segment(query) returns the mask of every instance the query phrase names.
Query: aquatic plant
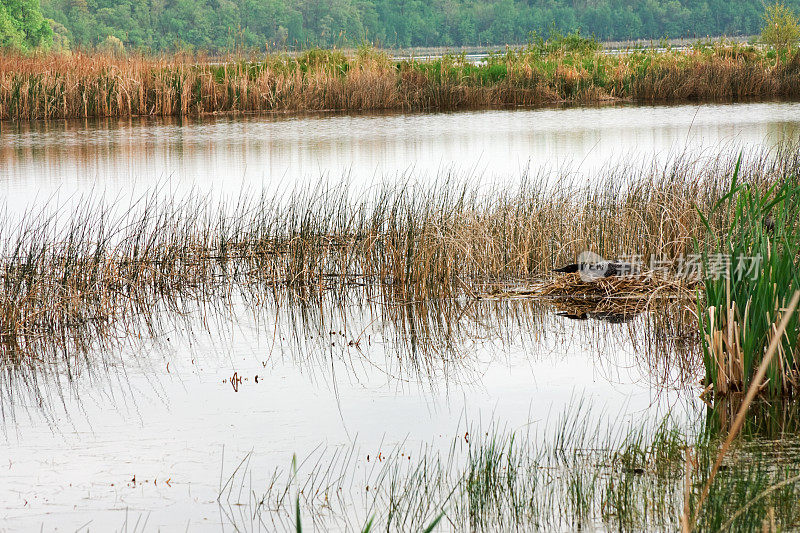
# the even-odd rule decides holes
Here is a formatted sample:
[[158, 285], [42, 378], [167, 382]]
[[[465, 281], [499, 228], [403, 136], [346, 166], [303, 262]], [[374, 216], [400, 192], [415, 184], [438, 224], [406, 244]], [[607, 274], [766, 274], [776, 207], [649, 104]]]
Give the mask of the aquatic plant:
[[[260, 291], [322, 292], [356, 286], [372, 286], [388, 301], [403, 302], [478, 295], [495, 285], [525, 284], [549, 274], [554, 265], [571, 262], [582, 252], [589, 249], [608, 257], [636, 256], [673, 261], [694, 251], [694, 241], [703, 242], [710, 235], [694, 205], [710, 208], [727, 192], [736, 162], [727, 157], [698, 161], [679, 157], [661, 169], [612, 169], [593, 186], [574, 186], [566, 179], [554, 182], [548, 174], [525, 178], [515, 189], [488, 191], [447, 176], [431, 187], [387, 183], [358, 196], [345, 185], [298, 191], [280, 198], [243, 194], [234, 202], [217, 204], [204, 197], [192, 196], [179, 200], [159, 198], [157, 191], [127, 209], [86, 199], [71, 212], [55, 215], [46, 209], [0, 225], [0, 349], [4, 353], [32, 353], [34, 345], [72, 337], [69, 331], [101, 332], [124, 317], [146, 312], [158, 301], [209, 300], [248, 286]], [[786, 147], [772, 154], [756, 154], [739, 174], [749, 182], [769, 184], [800, 167], [797, 150]], [[717, 212], [707, 221], [714, 234], [728, 225], [724, 214]]]
[[[713, 207], [711, 211], [727, 210], [730, 223], [715, 239], [708, 240], [703, 252], [704, 290], [699, 309], [701, 338], [706, 370], [706, 384], [718, 394], [745, 390], [750, 384], [785, 313], [789, 301], [800, 288], [800, 185], [794, 173], [768, 186], [737, 182], [739, 167], [738, 163], [730, 191]], [[792, 393], [800, 384], [797, 364], [800, 317], [794, 314], [788, 318], [785, 334], [781, 335], [775, 360], [769, 366], [763, 383], [757, 383], [768, 395], [777, 396]], [[704, 218], [707, 229], [711, 230], [711, 224]]]
[[[355, 446], [332, 450], [319, 449], [303, 461], [306, 470], [289, 475], [277, 468], [263, 491], [238, 491], [237, 486], [250, 478], [247, 467], [240, 464], [224, 481], [219, 499], [223, 514], [235, 527], [248, 528], [248, 519], [264, 527], [284, 528], [292, 523], [296, 508], [303, 507], [317, 528], [357, 529], [368, 517], [373, 529], [420, 529], [443, 511], [443, 529], [460, 531], [613, 529], [622, 531], [677, 530], [689, 522], [681, 517], [697, 513], [696, 530], [776, 531], [793, 527], [800, 507], [800, 472], [796, 462], [747, 437], [741, 439], [716, 475], [710, 475], [719, 451], [720, 435], [695, 429], [694, 423], [685, 424], [669, 417], [651, 422], [613, 423], [609, 416], [596, 417], [590, 405], [577, 401], [543, 430], [511, 430], [492, 424], [488, 429], [468, 424], [442, 448], [422, 444], [418, 449], [404, 443], [387, 450], [363, 450]], [[698, 507], [704, 486], [710, 481], [708, 496], [702, 507]], [[246, 507], [246, 517], [233, 510]]]

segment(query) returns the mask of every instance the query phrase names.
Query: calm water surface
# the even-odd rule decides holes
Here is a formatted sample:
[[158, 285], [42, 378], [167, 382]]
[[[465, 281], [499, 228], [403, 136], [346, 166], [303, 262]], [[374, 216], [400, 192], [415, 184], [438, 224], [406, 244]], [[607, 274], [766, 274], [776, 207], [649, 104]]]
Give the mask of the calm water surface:
[[635, 166], [686, 152], [693, 154], [767, 146], [800, 136], [800, 103], [757, 103], [753, 104], [480, 111], [445, 114], [333, 115], [205, 118], [201, 120], [149, 119], [3, 124], [0, 128], [0, 191], [12, 211], [40, 203], [56, 195], [63, 200], [84, 192], [105, 193], [117, 199], [152, 190], [156, 183], [169, 192], [193, 190], [232, 194], [242, 189], [279, 191], [319, 182], [322, 175], [335, 182], [346, 178], [358, 185], [410, 175], [421, 181], [432, 181], [445, 172], [501, 183], [519, 179], [525, 169], [567, 169], [575, 175], [591, 177], [604, 167], [624, 161]]
[[[575, 321], [527, 309], [522, 302], [498, 311], [492, 303], [465, 306], [453, 337], [454, 351], [413, 349], [404, 328], [377, 310], [354, 305], [319, 312], [319, 319], [295, 324], [287, 315], [271, 310], [255, 316], [242, 306], [235, 311], [236, 320], [216, 322], [208, 331], [195, 327], [191, 333], [165, 318], [165, 330], [158, 341], [136, 342], [112, 356], [90, 355], [91, 364], [73, 371], [76, 377], [69, 382], [59, 373], [42, 374], [22, 386], [22, 379], [13, 380], [14, 391], [3, 382], [4, 447], [7, 454], [0, 490], [0, 516], [7, 531], [25, 530], [43, 523], [47, 529], [74, 530], [90, 520], [93, 530], [121, 529], [126, 515], [166, 529], [216, 530], [229, 525], [221, 516], [217, 499], [220, 483], [249, 452], [253, 452], [251, 484], [256, 491], [265, 487], [273, 468], [288, 468], [295, 453], [302, 458], [322, 447], [358, 446], [357, 468], [366, 468], [365, 454], [389, 453], [397, 445], [416, 452], [422, 442], [446, 451], [455, 435], [463, 434], [468, 424], [488, 426], [492, 421], [510, 429], [540, 428], [580, 399], [612, 415], [617, 422], [655, 418], [670, 412], [680, 419], [701, 405], [686, 389], [658, 386], [648, 358], [633, 344], [641, 332], [632, 324]], [[235, 391], [229, 380], [234, 372], [243, 379]], [[349, 346], [360, 334], [364, 340], [360, 347]], [[416, 341], [434, 340], [434, 332]]]
[[[90, 352], [68, 371], [57, 363], [30, 370], [9, 365], [0, 379], [0, 531], [91, 529], [105, 531], [147, 519], [148, 529], [216, 531], [230, 527], [216, 502], [221, 481], [244, 456], [252, 451], [253, 489], [260, 490], [274, 467], [288, 467], [293, 453], [303, 456], [322, 446], [357, 446], [374, 454], [394, 446], [447, 445], [466, 423], [493, 421], [513, 429], [543, 424], [581, 397], [625, 420], [654, 418], [669, 412], [688, 419], [701, 410], [695, 385], [682, 386], [671, 370], [660, 371], [641, 349], [644, 325], [573, 321], [544, 312], [477, 304], [459, 312], [458, 332], [445, 344], [431, 331], [414, 335], [383, 310], [358, 301], [335, 307], [321, 306], [302, 319], [278, 307], [255, 311], [240, 301], [232, 303], [227, 318], [203, 322], [206, 313], [163, 319], [163, 330], [154, 338], [133, 336], [114, 350]], [[768, 146], [800, 136], [800, 103], [488, 111], [448, 114], [334, 115], [216, 118], [186, 121], [154, 119], [0, 125], [0, 194], [12, 215], [40, 207], [46, 202], [65, 203], [82, 194], [105, 194], [125, 201], [158, 185], [165, 195], [193, 191], [235, 195], [244, 187], [278, 192], [326, 179], [364, 184], [406, 176], [430, 181], [449, 171], [489, 181], [514, 182], [527, 170], [568, 168], [576, 177], [590, 179], [605, 166], [623, 161], [656, 162], [685, 151], [694, 154]], [[235, 390], [230, 381], [234, 372], [244, 379]]]

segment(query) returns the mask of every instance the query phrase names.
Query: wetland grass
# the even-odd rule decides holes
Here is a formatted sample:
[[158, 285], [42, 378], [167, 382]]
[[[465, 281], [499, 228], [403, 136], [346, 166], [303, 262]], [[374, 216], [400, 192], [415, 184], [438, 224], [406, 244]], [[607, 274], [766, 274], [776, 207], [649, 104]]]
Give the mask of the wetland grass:
[[[128, 208], [86, 199], [69, 212], [56, 216], [46, 209], [0, 225], [0, 351], [25, 353], [37, 340], [66, 338], [76, 329], [101, 333], [122, 318], [148, 312], [155, 302], [220, 299], [244, 287], [252, 287], [250, 294], [291, 290], [299, 295], [358, 286], [372, 287], [387, 302], [404, 303], [445, 298], [474, 297], [493, 285], [528, 284], [547, 276], [554, 265], [570, 262], [587, 249], [608, 257], [641, 256], [673, 259], [693, 252], [695, 245], [728, 226], [725, 212], [714, 212], [705, 228], [699, 210], [708, 212], [729, 189], [737, 161], [721, 156], [707, 160], [678, 157], [659, 169], [614, 168], [592, 185], [573, 185], [566, 179], [552, 183], [551, 176], [527, 177], [516, 188], [490, 191], [451, 176], [430, 187], [401, 184], [380, 185], [357, 194], [345, 185], [299, 191], [280, 198], [243, 194], [231, 203], [192, 195], [182, 200], [164, 199], [155, 192]], [[755, 153], [737, 174], [743, 182], [767, 186], [800, 169], [797, 147], [784, 146], [773, 153]]]
[[432, 61], [409, 60], [391, 61], [385, 52], [364, 48], [348, 55], [338, 50], [311, 50], [298, 55], [279, 54], [258, 58], [229, 57], [222, 60], [182, 55], [153, 57], [73, 54], [69, 55], [0, 55], [0, 118], [13, 120], [158, 115], [194, 116], [210, 113], [335, 110], [404, 110], [459, 109], [628, 100], [644, 102], [664, 101], [762, 99], [800, 96], [800, 53], [790, 56], [750, 45], [729, 42], [699, 43], [690, 49], [631, 49], [619, 54], [606, 54], [596, 41], [573, 36], [558, 36], [518, 49], [490, 54], [482, 64], [472, 64], [462, 55], [448, 55]]
[[[800, 334], [800, 317], [787, 309], [790, 300], [800, 288], [800, 183], [795, 174], [763, 188], [751, 183], [737, 183], [735, 173], [730, 192], [714, 206], [716, 210], [726, 210], [731, 224], [715, 239], [709, 240], [703, 254], [705, 291], [700, 303], [700, 322], [702, 346], [706, 370], [706, 382], [716, 393], [743, 392], [751, 385], [772, 341], [779, 334], [775, 360], [768, 364], [763, 381], [754, 384], [769, 396], [793, 395], [800, 384], [800, 370], [797, 363]], [[788, 321], [782, 334], [778, 325], [785, 317]]]
[[[556, 418], [548, 430], [511, 430], [493, 425], [488, 428], [470, 426], [443, 446], [422, 445], [416, 450], [404, 443], [384, 452], [356, 449], [317, 450], [303, 462], [299, 472], [275, 471], [263, 491], [238, 491], [236, 487], [250, 476], [246, 468], [236, 468], [225, 481], [218, 500], [227, 519], [238, 527], [258, 526], [284, 528], [292, 523], [296, 507], [302, 507], [316, 529], [357, 529], [369, 520], [373, 528], [383, 530], [419, 530], [442, 513], [441, 528], [456, 531], [535, 530], [680, 530], [682, 514], [698, 512], [697, 531], [781, 531], [797, 527], [800, 497], [800, 473], [789, 443], [763, 442], [749, 436], [739, 442], [715, 477], [711, 475], [721, 437], [668, 418], [655, 423], [612, 423], [608, 417], [595, 417], [587, 404], [578, 403]], [[710, 481], [711, 491], [702, 508], [698, 507], [704, 485]], [[785, 446], [788, 455], [774, 453]]]

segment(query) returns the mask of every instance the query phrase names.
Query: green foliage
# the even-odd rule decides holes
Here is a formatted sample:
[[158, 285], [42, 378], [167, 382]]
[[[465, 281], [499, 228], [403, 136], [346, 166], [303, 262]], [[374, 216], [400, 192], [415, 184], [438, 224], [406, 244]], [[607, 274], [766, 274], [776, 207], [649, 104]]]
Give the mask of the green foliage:
[[11, 18], [5, 8], [5, 4], [0, 4], [0, 47], [7, 49], [22, 49], [24, 46], [24, 34], [17, 28], [17, 24]]
[[[713, 384], [718, 392], [745, 390], [749, 385], [771, 341], [773, 329], [796, 290], [800, 290], [799, 260], [800, 254], [800, 182], [793, 176], [763, 191], [757, 184], [737, 184], [738, 164], [730, 192], [715, 206], [715, 212], [727, 205], [730, 230], [706, 247], [703, 254], [705, 296], [699, 302], [700, 329], [707, 384]], [[800, 319], [795, 312], [781, 341], [780, 350], [768, 369], [766, 391], [772, 396], [790, 393], [799, 386], [797, 361], [800, 333]], [[705, 218], [707, 229], [711, 227]]]
[[124, 54], [124, 46], [121, 40], [113, 35], [110, 35], [100, 44], [99, 49], [103, 52], [112, 55], [116, 56], [120, 56]]
[[[315, 528], [323, 530], [346, 520], [352, 530], [359, 519], [358, 506], [368, 509], [370, 518], [362, 531], [434, 531], [446, 516], [444, 531], [577, 531], [601, 529], [607, 531], [795, 531], [800, 504], [800, 471], [793, 451], [797, 441], [792, 438], [764, 442], [759, 434], [746, 431], [714, 475], [711, 470], [719, 453], [720, 440], [730, 429], [709, 424], [706, 430], [672, 419], [615, 424], [605, 417], [598, 419], [590, 405], [581, 402], [548, 423], [549, 432], [507, 431], [494, 425], [484, 431], [473, 426], [448, 449], [422, 448], [413, 462], [400, 448], [387, 453], [381, 464], [367, 469], [335, 453], [323, 452], [307, 457], [306, 486], [328, 487], [302, 500], [306, 513], [318, 516]], [[283, 525], [297, 516], [298, 499], [285, 498], [291, 483], [297, 483], [297, 473], [277, 472], [263, 493], [252, 492], [251, 499], [227, 500], [227, 505], [245, 506], [255, 502], [273, 501], [273, 506], [255, 505], [254, 515], [233, 524], [237, 530], [249, 530], [270, 520]], [[236, 468], [222, 492], [229, 495], [232, 488], [250, 479], [250, 471]], [[797, 428], [797, 410], [772, 410], [782, 419], [793, 418], [790, 427]], [[703, 506], [698, 508], [702, 489], [708, 482], [711, 489]], [[716, 407], [709, 411], [709, 420], [725, 416]], [[690, 528], [682, 529], [684, 511]]]
[[565, 35], [554, 26], [553, 26], [547, 39], [542, 38], [536, 31], [530, 33], [529, 42], [529, 47], [537, 51], [542, 55], [560, 52], [589, 54], [600, 51], [601, 45], [595, 37], [589, 38], [583, 37], [578, 30]]
[[785, 50], [791, 48], [800, 38], [800, 25], [797, 18], [792, 9], [780, 2], [776, 2], [775, 4], [767, 6], [763, 17], [764, 23], [761, 33], [763, 41], [777, 50]]
[[323, 71], [333, 73], [344, 74], [348, 68], [348, 61], [346, 56], [340, 50], [329, 50], [317, 48], [313, 48], [300, 55], [297, 59], [297, 64], [301, 71], [305, 73], [311, 71]]
[[53, 31], [49, 23], [42, 15], [38, 0], [0, 0], [0, 48], [24, 51], [41, 46], [47, 47], [52, 43]]
[[[586, 40], [572, 41], [579, 31], [602, 40], [653, 39], [718, 35], [753, 35], [760, 31], [763, 9], [761, 0], [726, 2], [719, 0], [649, 0], [645, 2], [614, 0], [531, 2], [527, 0], [489, 0], [478, 2], [470, 0], [338, 0], [334, 2], [311, 0], [231, 0], [224, 2], [209, 0], [167, 0], [156, 2], [140, 0], [41, 0], [44, 14], [67, 28], [69, 42], [78, 47], [96, 47], [110, 35], [119, 38], [127, 48], [161, 51], [178, 47], [216, 52], [244, 49], [261, 51], [265, 49], [356, 46], [366, 41], [382, 47], [486, 45], [525, 44], [531, 32], [554, 35], [558, 32], [567, 36], [560, 44], [568, 47], [586, 45]], [[786, 3], [797, 10], [800, 0], [790, 0]]]

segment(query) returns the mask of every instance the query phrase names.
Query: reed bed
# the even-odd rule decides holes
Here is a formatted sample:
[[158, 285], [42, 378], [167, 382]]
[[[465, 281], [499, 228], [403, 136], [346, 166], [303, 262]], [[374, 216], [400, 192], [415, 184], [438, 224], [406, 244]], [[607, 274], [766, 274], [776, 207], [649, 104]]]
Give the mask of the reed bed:
[[[552, 176], [527, 177], [514, 189], [487, 191], [451, 176], [428, 188], [409, 184], [382, 185], [357, 195], [345, 185], [301, 191], [280, 198], [242, 194], [237, 201], [217, 203], [195, 195], [182, 200], [163, 199], [156, 192], [120, 213], [119, 207], [87, 199], [70, 212], [56, 216], [46, 209], [0, 225], [0, 348], [25, 350], [26, 339], [65, 337], [71, 328], [102, 330], [122, 316], [143, 312], [164, 298], [208, 300], [228, 294], [237, 287], [252, 286], [262, 291], [281, 291], [288, 288], [311, 292], [366, 285], [379, 288], [383, 297], [396, 303], [477, 295], [487, 283], [529, 282], [547, 275], [555, 265], [573, 261], [581, 251], [590, 250], [610, 258], [629, 256], [676, 258], [693, 252], [695, 245], [728, 226], [724, 212], [710, 217], [708, 229], [701, 223], [700, 211], [707, 211], [728, 191], [737, 161], [722, 155], [716, 159], [692, 160], [680, 156], [660, 169], [614, 169], [592, 186], [575, 186], [568, 181], [548, 182]], [[763, 184], [777, 181], [800, 166], [797, 148], [784, 147], [775, 152], [754, 154], [740, 173], [743, 180]]]
[[[658, 422], [613, 423], [610, 419], [594, 416], [591, 407], [579, 402], [554, 419], [546, 430], [511, 430], [494, 425], [487, 428], [469, 425], [445, 447], [400, 445], [386, 450], [364, 450], [354, 447], [318, 451], [302, 461], [299, 469], [276, 470], [261, 491], [239, 489], [252, 478], [246, 459], [225, 478], [219, 499], [226, 520], [242, 530], [255, 527], [291, 529], [298, 521], [318, 529], [360, 530], [367, 523], [380, 530], [421, 530], [441, 515], [440, 529], [450, 531], [543, 530], [615, 530], [782, 531], [796, 527], [800, 489], [800, 473], [788, 442], [784, 448], [790, 455], [774, 454], [782, 443], [760, 444], [749, 437], [741, 441], [715, 477], [711, 473], [721, 436], [668, 418]], [[703, 485], [710, 480], [712, 489], [702, 508], [698, 507]]]
[[790, 56], [736, 43], [704, 43], [687, 50], [629, 50], [620, 54], [606, 54], [595, 41], [567, 38], [490, 55], [482, 64], [472, 64], [463, 56], [448, 55], [433, 61], [392, 61], [384, 51], [363, 48], [350, 56], [336, 50], [312, 50], [297, 56], [273, 55], [261, 58], [226, 58], [221, 60], [183, 55], [153, 57], [74, 54], [24, 56], [9, 54], [0, 55], [0, 119], [18, 120], [79, 117], [124, 117], [144, 115], [194, 116], [211, 113], [334, 110], [417, 110], [478, 108], [494, 106], [522, 106], [626, 100], [640, 101], [727, 100], [800, 96], [800, 53]]
[[[790, 300], [800, 289], [800, 183], [795, 173], [785, 180], [765, 188], [733, 180], [730, 192], [713, 208], [727, 211], [731, 222], [727, 231], [716, 239], [707, 242], [704, 251], [705, 291], [700, 310], [700, 330], [706, 370], [706, 382], [718, 395], [743, 391], [753, 385], [772, 397], [793, 395], [800, 385], [800, 369], [797, 362], [800, 355], [800, 317], [788, 309]], [[778, 342], [774, 360], [769, 363], [763, 381], [753, 384], [758, 372], [773, 340]], [[777, 325], [787, 320], [785, 333]]]

